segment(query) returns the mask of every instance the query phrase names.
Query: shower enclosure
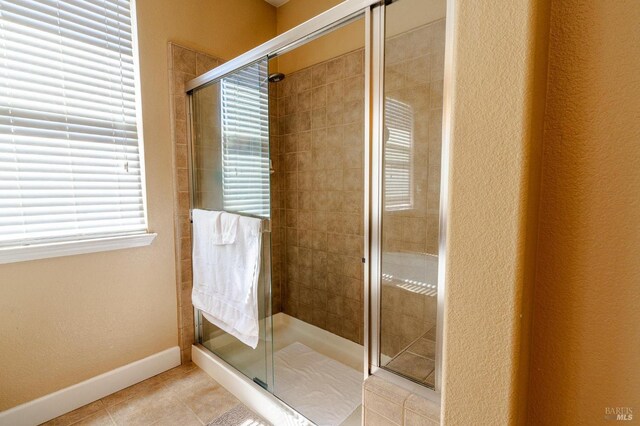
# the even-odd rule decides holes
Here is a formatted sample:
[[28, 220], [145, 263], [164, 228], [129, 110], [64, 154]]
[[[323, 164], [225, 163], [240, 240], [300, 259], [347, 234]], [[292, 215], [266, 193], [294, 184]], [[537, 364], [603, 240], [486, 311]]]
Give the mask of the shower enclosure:
[[210, 323], [199, 311], [195, 311], [197, 350], [204, 351], [253, 390], [277, 397], [299, 423], [310, 420], [318, 424], [360, 424], [361, 385], [366, 375], [377, 374], [435, 400], [439, 400], [444, 236], [440, 226], [445, 196], [441, 182], [443, 150], [444, 61], [446, 1], [399, 0], [385, 3], [373, 0], [348, 0], [305, 23], [189, 82], [186, 89], [190, 97], [191, 208], [232, 212], [263, 219], [263, 240], [258, 296], [261, 340], [254, 350]]

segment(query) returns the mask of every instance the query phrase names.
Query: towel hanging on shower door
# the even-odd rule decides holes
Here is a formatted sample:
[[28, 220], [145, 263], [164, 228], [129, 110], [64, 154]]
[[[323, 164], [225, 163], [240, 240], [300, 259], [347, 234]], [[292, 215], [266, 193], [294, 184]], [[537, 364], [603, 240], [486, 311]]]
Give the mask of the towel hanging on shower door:
[[260, 267], [261, 237], [261, 219], [247, 217], [225, 212], [218, 212], [193, 209], [193, 281], [192, 300], [194, 307], [200, 310], [208, 321], [224, 330], [252, 348], [256, 348], [259, 338], [259, 328], [257, 291]]

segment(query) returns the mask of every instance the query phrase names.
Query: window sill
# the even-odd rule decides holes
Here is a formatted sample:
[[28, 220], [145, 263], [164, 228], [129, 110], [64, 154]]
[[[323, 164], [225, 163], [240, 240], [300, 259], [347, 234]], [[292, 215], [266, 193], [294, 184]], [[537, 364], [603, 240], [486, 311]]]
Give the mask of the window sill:
[[32, 260], [75, 255], [122, 249], [145, 246], [150, 245], [157, 235], [156, 233], [146, 233], [140, 234], [71, 241], [55, 243], [50, 243], [0, 249], [0, 264], [4, 264]]

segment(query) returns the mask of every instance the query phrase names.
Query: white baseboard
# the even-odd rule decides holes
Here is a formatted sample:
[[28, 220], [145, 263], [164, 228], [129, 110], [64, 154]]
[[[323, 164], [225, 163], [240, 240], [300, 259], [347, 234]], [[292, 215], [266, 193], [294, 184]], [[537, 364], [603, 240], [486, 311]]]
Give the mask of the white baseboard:
[[180, 348], [176, 346], [123, 366], [47, 395], [12, 408], [0, 413], [0, 426], [23, 426], [37, 425], [66, 413], [163, 372], [176, 366], [180, 365]]

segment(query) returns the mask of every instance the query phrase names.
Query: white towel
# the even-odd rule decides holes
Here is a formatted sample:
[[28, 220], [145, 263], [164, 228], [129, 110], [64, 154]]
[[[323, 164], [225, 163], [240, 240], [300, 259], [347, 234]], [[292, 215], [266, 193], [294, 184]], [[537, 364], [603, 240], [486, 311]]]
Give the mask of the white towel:
[[238, 221], [241, 216], [234, 214], [230, 214], [222, 212], [208, 212], [201, 210], [199, 211], [207, 214], [212, 213], [213, 224], [212, 233], [212, 238], [211, 243], [215, 245], [220, 245], [233, 244], [236, 239]]
[[214, 212], [195, 209], [193, 213], [193, 281], [192, 300], [194, 307], [200, 310], [209, 321], [253, 348], [257, 346], [259, 334], [257, 290], [260, 268], [261, 238], [261, 220], [223, 212]]

